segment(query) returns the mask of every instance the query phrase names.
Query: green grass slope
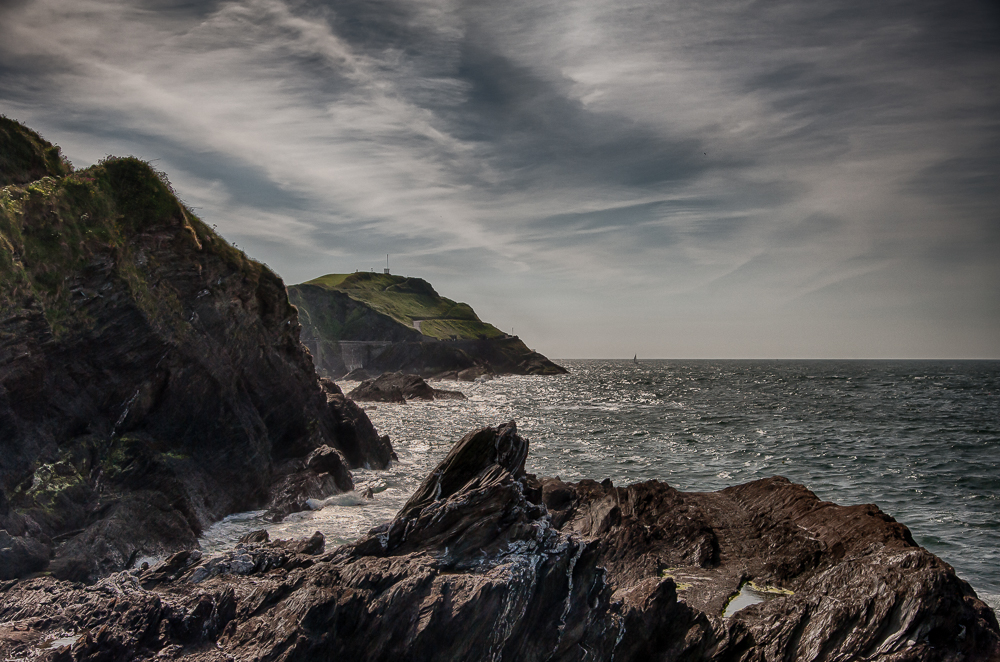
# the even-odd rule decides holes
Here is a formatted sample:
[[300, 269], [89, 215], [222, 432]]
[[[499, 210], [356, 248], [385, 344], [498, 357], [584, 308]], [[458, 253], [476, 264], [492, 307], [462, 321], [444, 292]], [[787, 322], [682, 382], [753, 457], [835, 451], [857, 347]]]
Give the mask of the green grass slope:
[[331, 274], [302, 283], [339, 291], [408, 327], [414, 326], [414, 322], [420, 322], [420, 330], [423, 335], [438, 339], [453, 339], [470, 340], [503, 337], [503, 332], [491, 325], [482, 321], [468, 304], [455, 302], [439, 295], [428, 282], [422, 279], [370, 272], [358, 272], [351, 274]]
[[[128, 239], [143, 228], [165, 224], [171, 218], [179, 216], [192, 244], [216, 254], [241, 272], [258, 276], [263, 267], [219, 237], [188, 209], [181, 206], [163, 177], [146, 163], [133, 157], [110, 157], [95, 166], [60, 177], [49, 175], [21, 186], [11, 184], [0, 189], [0, 314], [9, 317], [17, 310], [39, 301], [54, 335], [83, 330], [93, 324], [71, 288], [69, 274], [86, 271], [93, 260], [110, 253], [118, 276], [127, 283], [130, 295], [154, 324], [164, 325], [183, 335], [188, 325], [175, 295], [169, 289], [157, 288], [147, 280], [145, 258]], [[51, 150], [39, 150], [39, 159]]]
[[15, 121], [0, 115], [0, 187], [27, 184], [47, 176], [58, 177], [68, 174], [72, 171], [72, 166], [61, 155], [60, 148], [45, 141], [39, 134]]

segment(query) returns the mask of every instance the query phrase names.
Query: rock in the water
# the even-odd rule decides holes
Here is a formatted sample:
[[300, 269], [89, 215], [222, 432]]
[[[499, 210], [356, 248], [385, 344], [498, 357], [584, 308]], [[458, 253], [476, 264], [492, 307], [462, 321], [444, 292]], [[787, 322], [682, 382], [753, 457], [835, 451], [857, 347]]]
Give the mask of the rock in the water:
[[461, 399], [465, 399], [464, 394], [456, 391], [433, 388], [417, 375], [396, 372], [383, 374], [374, 380], [366, 380], [346, 395], [350, 398], [359, 401], [391, 402], [402, 403], [408, 400]]
[[319, 379], [299, 336], [299, 321], [280, 278], [217, 235], [175, 197], [163, 176], [135, 158], [111, 158], [75, 174], [59, 157], [58, 149], [14, 121], [0, 117], [0, 260], [0, 527], [11, 540], [0, 549], [0, 580], [47, 568], [59, 577], [89, 581], [126, 567], [137, 555], [159, 556], [193, 545], [202, 529], [227, 514], [265, 506], [275, 481], [286, 479], [283, 469], [323, 445], [339, 450], [349, 467], [386, 467], [393, 455], [387, 438], [379, 436], [362, 410], [330, 381]]
[[[234, 659], [329, 660], [690, 661], [879, 660], [885, 662], [992, 662], [1000, 659], [1000, 628], [993, 613], [948, 565], [914, 544], [906, 528], [872, 506], [843, 507], [821, 501], [803, 487], [777, 477], [712, 493], [683, 493], [655, 480], [619, 489], [609, 481], [570, 483], [524, 474], [527, 443], [512, 424], [473, 432], [458, 442], [394, 518], [354, 544], [322, 554], [315, 537], [293, 549], [276, 544], [242, 544], [230, 553], [211, 558], [177, 555], [144, 573], [119, 573], [90, 588], [46, 578], [0, 585], [0, 656], [28, 659], [56, 636], [83, 634], [62, 655], [71, 660]], [[773, 598], [724, 616], [725, 605], [748, 581]]]
[[260, 529], [251, 532], [239, 538], [239, 543], [264, 543], [269, 542], [269, 534], [266, 529]]
[[479, 378], [488, 376], [493, 377], [493, 372], [486, 366], [474, 366], [457, 372], [456, 377], [458, 380], [465, 381], [474, 381]]
[[356, 368], [339, 379], [346, 381], [363, 381], [376, 378], [374, 377], [377, 376], [372, 374], [363, 368]]
[[293, 462], [284, 475], [272, 488], [271, 497], [268, 503], [266, 517], [271, 521], [279, 521], [291, 513], [307, 510], [309, 499], [324, 499], [332, 495], [353, 490], [353, 480], [342, 454], [337, 450], [324, 445], [316, 449], [302, 462]]

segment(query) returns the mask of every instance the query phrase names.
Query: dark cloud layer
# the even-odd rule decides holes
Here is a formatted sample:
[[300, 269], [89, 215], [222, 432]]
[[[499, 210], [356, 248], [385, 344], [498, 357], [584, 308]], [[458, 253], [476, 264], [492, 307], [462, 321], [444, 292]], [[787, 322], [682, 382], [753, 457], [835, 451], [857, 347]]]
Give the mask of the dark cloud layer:
[[19, 0], [0, 5], [0, 112], [30, 124], [84, 166], [113, 151], [156, 160], [188, 203], [231, 238], [294, 283], [326, 272], [377, 267], [387, 252], [401, 271], [431, 277], [440, 292], [474, 303], [485, 317], [516, 328], [541, 350], [560, 356], [957, 356], [1000, 356], [1000, 86], [1000, 6], [993, 2], [674, 2], [587, 0], [490, 2], [373, 0], [214, 0]]

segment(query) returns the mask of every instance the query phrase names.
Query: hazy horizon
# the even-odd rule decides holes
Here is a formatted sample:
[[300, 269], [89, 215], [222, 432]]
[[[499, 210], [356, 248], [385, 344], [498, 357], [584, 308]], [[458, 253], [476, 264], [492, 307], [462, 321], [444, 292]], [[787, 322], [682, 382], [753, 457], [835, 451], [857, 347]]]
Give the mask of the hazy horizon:
[[984, 0], [960, 3], [756, 2], [655, 3], [648, 0], [543, 2], [248, 0], [17, 0], [0, 6], [0, 111], [58, 144], [78, 169], [110, 154], [139, 156], [167, 173], [180, 197], [206, 222], [293, 285], [325, 274], [382, 268], [389, 253], [392, 273], [424, 277], [445, 297], [471, 304], [483, 320], [510, 331], [548, 357], [676, 357], [692, 359], [999, 359], [1000, 355], [1000, 50], [1000, 7]]

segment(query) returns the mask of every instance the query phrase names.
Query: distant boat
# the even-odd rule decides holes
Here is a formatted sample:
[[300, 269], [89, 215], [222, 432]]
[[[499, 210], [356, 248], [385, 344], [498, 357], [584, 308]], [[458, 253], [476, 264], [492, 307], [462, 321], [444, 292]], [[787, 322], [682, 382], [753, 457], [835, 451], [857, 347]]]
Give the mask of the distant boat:
[[635, 354], [633, 360], [634, 364], [638, 365], [639, 363], [637, 359], [637, 354]]

